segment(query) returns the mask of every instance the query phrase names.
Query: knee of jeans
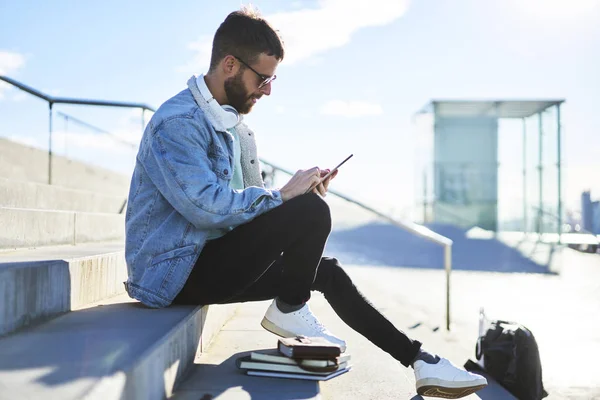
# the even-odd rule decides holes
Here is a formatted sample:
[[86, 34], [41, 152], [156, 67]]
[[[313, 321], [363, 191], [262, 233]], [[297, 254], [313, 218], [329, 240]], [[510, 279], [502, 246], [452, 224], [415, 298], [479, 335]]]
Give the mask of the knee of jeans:
[[342, 284], [351, 282], [349, 277], [341, 266], [339, 262], [336, 258], [324, 257], [319, 265], [317, 275], [315, 281], [315, 289], [325, 294], [326, 294], [335, 287], [339, 287]]
[[325, 224], [330, 231], [331, 227], [331, 214], [329, 206], [325, 200], [320, 196], [313, 193], [309, 193], [306, 197], [307, 206], [311, 215], [315, 216], [319, 222], [321, 222]]

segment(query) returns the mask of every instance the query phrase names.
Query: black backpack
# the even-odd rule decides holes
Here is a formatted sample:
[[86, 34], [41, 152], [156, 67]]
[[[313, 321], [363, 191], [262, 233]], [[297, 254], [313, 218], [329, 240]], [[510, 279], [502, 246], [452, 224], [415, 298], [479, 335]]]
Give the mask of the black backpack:
[[537, 343], [531, 331], [522, 325], [499, 320], [491, 321], [490, 327], [477, 343], [476, 352], [477, 359], [483, 358], [485, 370], [499, 383], [520, 400], [541, 400], [549, 394], [543, 389], [542, 376], [542, 371], [538, 347]]

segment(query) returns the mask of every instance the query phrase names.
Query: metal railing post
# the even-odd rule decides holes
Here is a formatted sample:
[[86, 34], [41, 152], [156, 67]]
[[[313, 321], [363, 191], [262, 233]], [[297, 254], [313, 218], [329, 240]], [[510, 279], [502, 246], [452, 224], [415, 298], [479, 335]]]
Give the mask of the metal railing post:
[[444, 265], [446, 273], [446, 327], [447, 331], [450, 331], [451, 319], [450, 303], [450, 299], [451, 283], [450, 284], [452, 265], [452, 245], [447, 243], [444, 247]]
[[51, 185], [52, 183], [52, 142], [53, 120], [53, 103], [49, 101], [49, 139], [48, 162], [48, 184]]
[[558, 180], [557, 184], [558, 196], [557, 212], [558, 216], [558, 244], [561, 244], [562, 240], [562, 226], [563, 222], [562, 217], [562, 181], [561, 173], [562, 175], [561, 167], [562, 169], [561, 156], [562, 151], [561, 148], [561, 115], [560, 104], [556, 104], [557, 114], [557, 176]]

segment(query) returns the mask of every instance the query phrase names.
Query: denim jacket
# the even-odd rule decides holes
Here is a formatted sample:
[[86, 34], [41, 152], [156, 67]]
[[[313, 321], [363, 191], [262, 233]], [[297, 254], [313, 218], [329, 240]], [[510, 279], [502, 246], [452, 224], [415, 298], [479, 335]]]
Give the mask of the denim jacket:
[[[164, 103], [153, 116], [146, 128], [142, 137], [130, 188], [126, 217], [126, 235], [125, 254], [128, 272], [128, 279], [125, 285], [129, 295], [150, 307], [167, 307], [183, 287], [206, 241], [209, 230], [241, 225], [282, 203], [280, 191], [265, 189], [261, 179], [244, 179], [246, 188], [242, 190], [234, 190], [229, 187], [233, 165], [233, 138], [224, 128], [218, 117], [212, 113], [200, 96], [194, 81], [190, 80], [186, 89]], [[258, 171], [258, 160], [252, 159], [248, 167]], [[252, 133], [245, 127], [240, 127], [242, 131]]]

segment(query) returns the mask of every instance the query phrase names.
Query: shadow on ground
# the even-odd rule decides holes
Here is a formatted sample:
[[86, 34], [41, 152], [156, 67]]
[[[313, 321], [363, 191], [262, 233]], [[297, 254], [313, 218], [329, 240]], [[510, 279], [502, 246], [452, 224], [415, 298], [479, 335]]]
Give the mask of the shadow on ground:
[[197, 364], [192, 367], [192, 374], [203, 377], [200, 384], [189, 383], [179, 388], [172, 400], [181, 400], [194, 399], [209, 400], [214, 399], [225, 393], [233, 398], [246, 398], [270, 400], [312, 399], [319, 395], [319, 384], [315, 381], [249, 376], [236, 367], [236, 359], [250, 354], [250, 351], [235, 353], [220, 364]]
[[[443, 267], [443, 248], [439, 245], [414, 235], [396, 226], [385, 223], [368, 223], [351, 229], [331, 232], [325, 253], [329, 256], [335, 256], [345, 263], [359, 265], [373, 265], [438, 269]], [[546, 274], [550, 273], [548, 267], [553, 255], [549, 254], [548, 263], [544, 265], [535, 262], [519, 251], [518, 247], [511, 247], [494, 238], [486, 239], [474, 239], [466, 236], [467, 229], [441, 224], [431, 224], [427, 226], [434, 231], [453, 240], [452, 269], [457, 270], [482, 271], [512, 273], [535, 273]]]

